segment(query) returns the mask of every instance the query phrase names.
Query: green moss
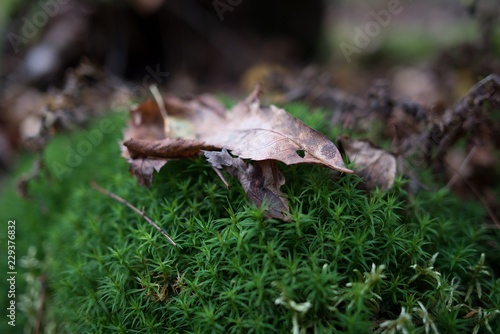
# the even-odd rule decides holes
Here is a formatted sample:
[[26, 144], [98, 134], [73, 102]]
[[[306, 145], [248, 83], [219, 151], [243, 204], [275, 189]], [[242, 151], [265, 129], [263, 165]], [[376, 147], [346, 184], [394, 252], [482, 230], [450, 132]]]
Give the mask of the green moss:
[[[118, 140], [123, 117], [113, 117], [115, 131], [104, 138], [81, 163], [59, 180], [50, 166], [66, 159], [68, 145], [75, 148], [87, 136], [83, 133], [57, 138], [46, 153], [49, 170], [29, 188], [34, 197], [31, 201], [22, 201], [9, 192], [2, 195], [2, 217], [15, 217], [18, 223], [18, 257], [29, 255], [19, 271], [19, 288], [27, 298], [17, 324], [32, 324], [40, 290], [36, 276], [46, 274], [48, 285], [43, 324], [59, 332], [188, 333], [288, 333], [295, 327], [311, 332], [368, 333], [376, 330], [389, 332], [399, 326], [416, 333], [432, 332], [435, 327], [442, 333], [487, 332], [486, 318], [492, 328], [499, 328], [500, 284], [498, 262], [499, 234], [482, 228], [484, 212], [480, 205], [472, 202], [463, 203], [444, 190], [433, 192], [422, 191], [413, 197], [406, 193], [403, 180], [398, 179], [393, 191], [367, 193], [357, 188], [360, 178], [350, 175], [335, 178], [332, 171], [316, 166], [281, 166], [288, 180], [283, 189], [288, 196], [293, 219], [290, 223], [265, 218], [262, 210], [249, 204], [236, 181], [231, 179], [232, 189], [228, 192], [203, 158], [170, 162], [156, 177], [152, 189], [141, 188], [128, 174], [126, 162], [119, 158]], [[167, 231], [179, 246], [175, 247], [131, 210], [93, 190], [88, 184], [91, 179], [140, 208]], [[294, 106], [292, 111], [308, 118], [303, 106]], [[323, 128], [312, 119], [305, 122]], [[38, 251], [27, 253], [29, 245]], [[89, 128], [99, 128], [97, 122]]]

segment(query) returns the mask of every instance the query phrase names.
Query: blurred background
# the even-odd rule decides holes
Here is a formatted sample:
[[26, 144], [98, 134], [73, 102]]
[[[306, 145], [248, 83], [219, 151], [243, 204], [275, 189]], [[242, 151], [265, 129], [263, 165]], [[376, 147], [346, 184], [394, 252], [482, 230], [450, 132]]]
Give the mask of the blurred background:
[[365, 97], [376, 79], [384, 79], [394, 97], [410, 99], [426, 106], [448, 105], [464, 94], [476, 82], [491, 73], [500, 73], [499, 1], [495, 0], [390, 1], [292, 0], [45, 0], [35, 1], [3, 0], [0, 5], [0, 28], [3, 39], [0, 48], [0, 168], [5, 171], [11, 164], [13, 153], [21, 147], [37, 148], [42, 145], [28, 139], [40, 136], [45, 111], [71, 109], [73, 117], [79, 123], [121, 101], [148, 97], [149, 85], [154, 84], [163, 90], [185, 95], [203, 92], [222, 92], [229, 95], [242, 96], [259, 81], [272, 98], [291, 91], [304, 77], [324, 78], [329, 85], [353, 95]]

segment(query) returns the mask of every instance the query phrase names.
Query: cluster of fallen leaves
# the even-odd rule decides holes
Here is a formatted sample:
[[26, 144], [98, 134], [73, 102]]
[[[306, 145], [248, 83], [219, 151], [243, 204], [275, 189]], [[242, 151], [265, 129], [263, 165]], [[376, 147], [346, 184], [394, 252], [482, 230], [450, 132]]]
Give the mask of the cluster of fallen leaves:
[[132, 174], [136, 176], [140, 183], [147, 186], [151, 184], [154, 170], [158, 171], [171, 159], [191, 158], [202, 153], [215, 170], [224, 170], [238, 178], [249, 199], [259, 207], [266, 201], [267, 216], [287, 220], [288, 202], [280, 188], [285, 182], [284, 176], [278, 168], [276, 160], [288, 165], [301, 163], [322, 165], [343, 173], [353, 173], [345, 165], [338, 149], [327, 137], [311, 128], [284, 110], [273, 106], [261, 106], [258, 86], [247, 98], [228, 111], [215, 99], [208, 95], [203, 95], [187, 100], [169, 95], [146, 101], [131, 111], [131, 119], [124, 133], [125, 137], [123, 155], [129, 161]]
[[[349, 158], [357, 164], [353, 169], [364, 179], [366, 187], [370, 189], [376, 186], [383, 189], [391, 188], [396, 174], [401, 174], [409, 179], [409, 190], [414, 191], [422, 187], [431, 190], [420, 182], [417, 175], [424, 169], [430, 170], [435, 178], [464, 198], [473, 198], [482, 202], [493, 222], [500, 228], [500, 205], [497, 194], [500, 160], [500, 140], [498, 134], [500, 130], [500, 76], [496, 74], [488, 75], [471, 87], [466, 94], [454, 103], [440, 100], [436, 103], [398, 99], [392, 96], [389, 83], [382, 79], [375, 82], [365, 98], [356, 97], [339, 90], [329, 81], [318, 74], [305, 73], [294, 80], [285, 80], [286, 87], [280, 95], [286, 103], [297, 100], [306, 101], [309, 105], [333, 111], [331, 121], [331, 126], [339, 126], [348, 131], [368, 138], [372, 141], [354, 141], [347, 138], [338, 138], [338, 145], [340, 150], [344, 149]], [[371, 142], [379, 143], [383, 141], [390, 144], [384, 151]]]
[[[340, 172], [351, 173], [342, 162], [341, 151], [354, 164], [352, 168], [364, 181], [363, 186], [368, 189], [391, 189], [397, 174], [402, 174], [410, 179], [410, 191], [423, 187], [417, 176], [422, 169], [428, 168], [450, 188], [465, 197], [474, 197], [483, 203], [493, 221], [499, 225], [500, 206], [495, 190], [498, 179], [500, 141], [497, 134], [500, 130], [498, 115], [500, 108], [500, 76], [493, 74], [480, 81], [453, 105], [428, 105], [393, 98], [386, 82], [376, 81], [365, 98], [355, 97], [337, 89], [323, 72], [307, 69], [297, 76], [282, 74], [269, 76], [271, 83], [261, 80], [266, 88], [262, 97], [257, 88], [247, 98], [228, 111], [214, 96], [202, 95], [186, 99], [167, 94], [153, 93], [154, 99], [146, 101], [131, 110], [129, 125], [125, 130], [122, 151], [130, 163], [130, 170], [140, 183], [147, 186], [151, 184], [154, 172], [160, 170], [170, 159], [182, 159], [203, 154], [226, 185], [221, 169], [238, 179], [250, 200], [259, 206], [267, 202], [267, 216], [287, 220], [288, 202], [280, 189], [286, 182], [277, 165], [278, 161], [287, 165], [301, 163], [322, 165]], [[8, 122], [10, 129], [22, 129], [21, 133], [22, 145], [41, 152], [52, 136], [60, 131], [77, 128], [88, 119], [106, 109], [105, 105], [129, 96], [126, 86], [113, 78], [108, 78], [90, 64], [82, 63], [76, 70], [70, 73], [62, 90], [50, 93], [50, 99], [39, 95], [35, 98], [27, 97], [31, 93], [12, 87], [4, 94], [6, 98], [1, 107], [9, 106], [19, 118]], [[337, 138], [336, 147], [327, 137], [312, 129], [279, 107], [262, 105], [261, 100], [286, 104], [296, 101], [306, 101], [312, 108], [319, 107], [333, 112], [329, 124], [372, 140], [354, 140], [344, 136]], [[43, 161], [38, 161], [32, 174], [21, 180], [19, 188], [24, 195], [27, 182], [38, 174], [39, 166], [43, 167]], [[381, 140], [392, 144], [384, 150], [375, 145]], [[24, 100], [29, 102], [30, 109], [21, 105]], [[0, 154], [0, 167], [3, 160], [4, 149]], [[383, 124], [374, 135], [377, 124]], [[32, 109], [37, 112], [25, 114]]]
[[[258, 87], [244, 100], [228, 111], [211, 95], [201, 95], [185, 100], [171, 95], [155, 96], [155, 100], [148, 100], [131, 110], [131, 118], [128, 126], [125, 130], [122, 154], [130, 162], [130, 170], [140, 183], [147, 186], [151, 184], [154, 171], [159, 171], [169, 160], [187, 158], [203, 154], [222, 180], [227, 184], [219, 170], [224, 170], [239, 180], [249, 200], [259, 206], [266, 202], [267, 216], [287, 220], [289, 211], [287, 200], [280, 190], [286, 180], [276, 164], [277, 160], [287, 165], [302, 163], [322, 165], [340, 172], [353, 173], [342, 161], [341, 150], [354, 165], [353, 170], [364, 179], [364, 188], [370, 189], [379, 188], [385, 190], [392, 187], [397, 174], [403, 174], [414, 180], [419, 169], [430, 167], [439, 173], [445, 167], [454, 171], [455, 179], [463, 170], [446, 162], [453, 150], [452, 145], [462, 138], [474, 149], [467, 154], [483, 154], [493, 156], [499, 145], [495, 132], [499, 126], [488, 113], [500, 105], [500, 76], [490, 75], [471, 88], [469, 92], [452, 107], [440, 110], [405, 101], [393, 99], [388, 92], [387, 84], [377, 83], [372, 89], [367, 99], [353, 98], [321, 83], [310, 82], [298, 83], [284, 95], [287, 102], [298, 99], [309, 101], [313, 98], [312, 104], [335, 110], [332, 117], [332, 123], [356, 131], [378, 121], [384, 124], [384, 135], [393, 141], [390, 149], [384, 150], [367, 140], [353, 140], [344, 136], [337, 138], [339, 149], [324, 135], [312, 129], [282, 109], [272, 106], [262, 106]], [[487, 202], [486, 206], [496, 206], [496, 199]], [[468, 156], [462, 159], [467, 162], [472, 158]]]

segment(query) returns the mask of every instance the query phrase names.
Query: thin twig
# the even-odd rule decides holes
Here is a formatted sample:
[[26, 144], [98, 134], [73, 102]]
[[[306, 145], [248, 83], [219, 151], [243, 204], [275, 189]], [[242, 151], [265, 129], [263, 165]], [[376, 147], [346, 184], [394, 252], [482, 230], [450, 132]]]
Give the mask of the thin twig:
[[224, 177], [220, 170], [212, 166], [212, 168], [216, 173], [221, 180], [224, 184], [228, 190], [232, 188], [231, 187], [227, 181]]
[[112, 198], [117, 201], [125, 205], [141, 216], [151, 225], [156, 229], [163, 235], [164, 235], [173, 246], [177, 246], [177, 245], [167, 234], [162, 228], [158, 226], [155, 222], [145, 215], [144, 211], [141, 211], [131, 204], [124, 199], [113, 193], [103, 188], [98, 185], [93, 181], [91, 181], [91, 186], [96, 190], [107, 196]]

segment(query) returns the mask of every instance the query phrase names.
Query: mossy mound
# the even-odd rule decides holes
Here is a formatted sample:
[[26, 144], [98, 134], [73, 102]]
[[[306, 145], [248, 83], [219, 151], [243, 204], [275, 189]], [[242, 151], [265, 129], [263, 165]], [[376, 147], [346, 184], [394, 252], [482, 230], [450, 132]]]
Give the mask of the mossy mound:
[[[113, 131], [84, 160], [61, 180], [54, 177], [49, 162], [64, 161], [67, 144], [74, 147], [85, 138], [84, 134], [60, 137], [53, 142], [46, 153], [49, 168], [41, 179], [31, 184], [32, 201], [25, 202], [8, 193], [3, 195], [2, 211], [18, 221], [18, 256], [28, 254], [28, 246], [36, 247], [19, 267], [19, 273], [28, 279], [27, 284], [18, 283], [24, 294], [22, 306], [27, 327], [34, 326], [41, 288], [35, 277], [46, 275], [48, 284], [43, 324], [47, 330], [71, 333], [123, 332], [132, 333], [290, 333], [292, 329], [306, 333], [358, 333], [407, 331], [417, 333], [450, 333], [483, 332], [500, 327], [500, 271], [498, 266], [500, 237], [497, 231], [484, 230], [484, 210], [476, 203], [463, 203], [444, 190], [433, 192], [420, 191], [414, 198], [406, 193], [403, 180], [398, 179], [392, 191], [368, 193], [357, 188], [360, 178], [352, 175], [335, 176], [332, 171], [314, 166], [282, 166], [287, 180], [284, 190], [288, 196], [293, 219], [290, 223], [265, 218], [262, 210], [250, 205], [236, 180], [232, 180], [232, 190], [228, 191], [203, 159], [171, 162], [158, 174], [151, 189], [142, 188], [128, 175], [126, 163], [120, 158], [116, 142], [120, 136], [120, 125]], [[93, 190], [88, 184], [91, 179], [140, 208], [163, 228], [179, 246], [175, 247], [131, 210]], [[303, 106], [290, 108], [295, 113], [307, 117]], [[115, 124], [123, 122], [119, 116]]]

